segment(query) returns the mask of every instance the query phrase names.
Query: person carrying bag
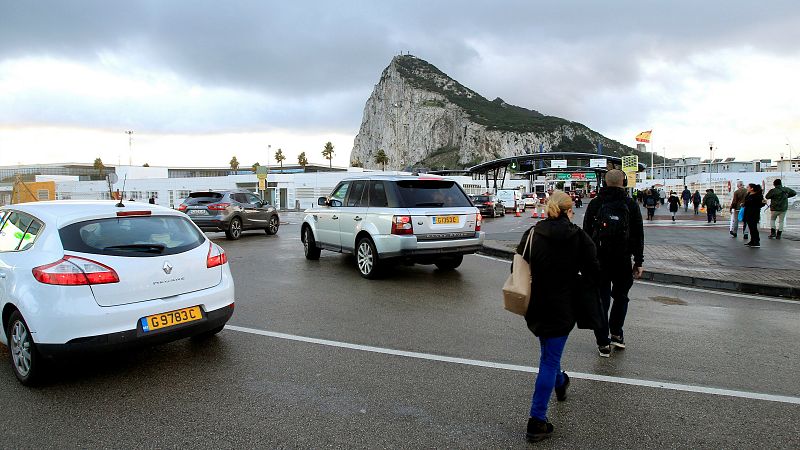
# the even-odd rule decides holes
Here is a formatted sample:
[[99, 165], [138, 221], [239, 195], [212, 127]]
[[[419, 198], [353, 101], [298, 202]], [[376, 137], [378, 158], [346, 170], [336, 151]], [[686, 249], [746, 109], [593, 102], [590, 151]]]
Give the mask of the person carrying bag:
[[[597, 288], [599, 268], [594, 241], [580, 228], [571, 222], [573, 204], [570, 196], [561, 191], [554, 191], [547, 204], [547, 218], [539, 222], [524, 234], [519, 244], [511, 270], [519, 271], [516, 276], [524, 277], [525, 273], [519, 265], [528, 265], [530, 272], [529, 283], [530, 301], [524, 313], [527, 325], [540, 342], [540, 361], [525, 438], [531, 442], [542, 440], [553, 432], [553, 426], [547, 419], [548, 404], [554, 389], [558, 401], [566, 401], [566, 391], [570, 381], [567, 373], [561, 370], [560, 363], [568, 335], [579, 319], [581, 327], [595, 328], [602, 320], [602, 308]], [[504, 301], [506, 297], [507, 283], [504, 287]]]

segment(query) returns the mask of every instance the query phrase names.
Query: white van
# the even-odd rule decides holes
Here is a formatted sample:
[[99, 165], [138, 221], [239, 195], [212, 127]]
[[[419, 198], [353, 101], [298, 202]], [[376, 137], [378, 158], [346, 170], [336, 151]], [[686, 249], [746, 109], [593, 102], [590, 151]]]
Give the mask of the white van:
[[507, 211], [511, 211], [512, 212], [516, 210], [518, 205], [521, 211], [525, 211], [525, 205], [523, 200], [521, 191], [517, 189], [498, 189], [496, 194], [498, 198], [502, 201]]

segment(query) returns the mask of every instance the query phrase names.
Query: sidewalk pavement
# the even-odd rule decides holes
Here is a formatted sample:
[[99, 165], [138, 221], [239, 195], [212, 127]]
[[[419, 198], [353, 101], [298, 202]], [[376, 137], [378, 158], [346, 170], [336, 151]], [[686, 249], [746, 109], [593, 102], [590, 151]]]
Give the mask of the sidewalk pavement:
[[[747, 293], [800, 299], [800, 235], [787, 231], [781, 240], [768, 240], [769, 230], [761, 228], [761, 249], [745, 248], [742, 233], [735, 240], [728, 232], [728, 220], [723, 220], [715, 224], [696, 223], [696, 219], [684, 216], [675, 223], [663, 216], [662, 220], [645, 224], [644, 279], [658, 282]], [[522, 234], [522, 230], [515, 233], [487, 233], [482, 253], [507, 259], [511, 259]]]

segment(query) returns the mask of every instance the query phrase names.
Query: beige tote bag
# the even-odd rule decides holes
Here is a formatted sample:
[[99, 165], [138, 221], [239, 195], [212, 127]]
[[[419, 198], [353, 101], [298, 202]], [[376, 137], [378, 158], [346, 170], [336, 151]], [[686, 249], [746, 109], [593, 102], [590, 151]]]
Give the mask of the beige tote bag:
[[[513, 268], [512, 272], [507, 279], [503, 287], [503, 292], [504, 308], [513, 313], [524, 316], [528, 309], [531, 293], [531, 286], [532, 280], [530, 266], [528, 262], [519, 254], [515, 254], [513, 258]], [[532, 241], [534, 231], [532, 228], [522, 254], [527, 253]]]

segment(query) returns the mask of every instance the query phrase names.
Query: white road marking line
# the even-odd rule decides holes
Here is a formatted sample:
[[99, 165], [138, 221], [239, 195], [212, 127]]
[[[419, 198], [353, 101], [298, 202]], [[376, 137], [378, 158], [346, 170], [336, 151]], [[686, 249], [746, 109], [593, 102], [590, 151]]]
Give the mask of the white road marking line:
[[[384, 348], [281, 333], [231, 325], [226, 325], [225, 328], [234, 331], [275, 338], [368, 352], [426, 360], [513, 371], [529, 373], [538, 373], [538, 368], [533, 367], [477, 360]], [[627, 385], [647, 387], [678, 391], [776, 402], [800, 405], [800, 397], [785, 396], [684, 384], [592, 374], [569, 371], [570, 378]]]
[[[702, 293], [756, 300], [780, 303], [800, 305], [800, 301], [756, 295], [714, 290], [694, 287], [660, 283], [656, 282], [639, 280], [635, 280], [635, 284], [640, 284], [657, 287], [664, 287]], [[473, 254], [479, 257], [509, 264], [511, 263], [511, 261], [479, 254]]]

